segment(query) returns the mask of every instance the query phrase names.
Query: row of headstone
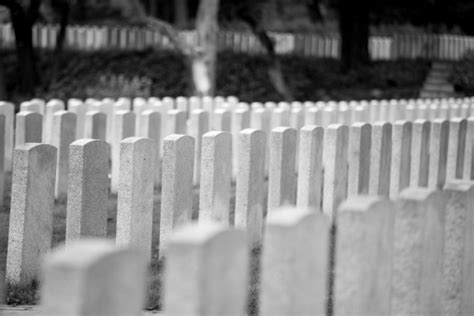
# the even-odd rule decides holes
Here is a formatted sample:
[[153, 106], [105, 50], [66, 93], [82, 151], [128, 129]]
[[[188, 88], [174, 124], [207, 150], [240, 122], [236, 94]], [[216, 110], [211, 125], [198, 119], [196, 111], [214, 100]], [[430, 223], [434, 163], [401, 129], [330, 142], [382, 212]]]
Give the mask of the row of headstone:
[[[245, 228], [248, 232], [248, 241], [253, 247], [262, 244], [264, 216], [285, 205], [297, 205], [301, 208], [322, 211], [336, 224], [340, 204], [352, 195], [369, 194], [395, 199], [406, 188], [411, 186], [440, 189], [448, 182], [457, 179], [471, 180], [474, 119], [454, 119], [450, 121], [445, 120], [386, 123], [375, 124], [357, 123], [350, 127], [343, 125], [331, 125], [326, 129], [316, 126], [305, 126], [300, 133], [300, 163], [295, 171], [296, 143], [296, 130], [288, 127], [277, 127], [271, 132], [268, 187], [265, 183], [265, 145], [267, 138], [262, 130], [246, 129], [238, 133], [235, 199], [235, 211], [232, 217], [230, 208], [232, 165], [232, 135], [226, 132], [209, 132], [202, 136], [201, 186], [199, 192], [199, 221], [215, 220], [226, 226]], [[52, 229], [52, 212], [57, 174], [56, 160], [62, 149], [46, 144], [26, 143], [15, 148], [7, 269], [7, 279], [12, 283], [31, 281], [35, 276], [38, 259], [51, 247]], [[155, 143], [151, 138], [130, 137], [120, 142], [117, 191], [118, 195], [116, 240], [119, 245], [131, 245], [151, 256], [153, 223], [153, 201], [155, 181]], [[101, 140], [84, 139], [73, 142], [68, 148], [67, 193], [66, 241], [87, 237], [105, 237], [107, 228], [108, 172], [109, 145]], [[190, 222], [193, 217], [193, 194], [196, 142], [192, 136], [175, 134], [164, 138], [160, 223], [160, 256], [165, 256], [169, 239], [174, 230]], [[44, 223], [35, 219], [42, 216]]]
[[[286, 207], [269, 212], [265, 224], [258, 290], [252, 295], [258, 295], [258, 315], [470, 315], [474, 313], [472, 298], [474, 294], [474, 240], [473, 236], [474, 214], [474, 181], [452, 181], [442, 190], [415, 187], [407, 188], [394, 201], [371, 195], [354, 195], [339, 206], [339, 217], [334, 234], [329, 216], [323, 213], [299, 208]], [[185, 225], [169, 237], [164, 272], [163, 311], [168, 315], [247, 315], [250, 275], [249, 232], [211, 221]], [[86, 309], [91, 314], [140, 315], [145, 299], [146, 255], [135, 249], [124, 248], [101, 240], [84, 240], [56, 250], [47, 258], [43, 269], [42, 308], [50, 315], [71, 315]]]

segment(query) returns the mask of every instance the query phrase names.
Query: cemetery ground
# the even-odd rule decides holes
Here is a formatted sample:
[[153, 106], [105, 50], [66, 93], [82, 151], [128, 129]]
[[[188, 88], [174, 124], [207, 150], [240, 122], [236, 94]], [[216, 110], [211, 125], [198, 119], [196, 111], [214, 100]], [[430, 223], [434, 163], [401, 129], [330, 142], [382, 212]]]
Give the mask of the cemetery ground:
[[[148, 276], [148, 287], [146, 309], [152, 311], [161, 310], [162, 300], [162, 295], [161, 291], [162, 285], [163, 261], [158, 258], [159, 232], [160, 222], [161, 188], [155, 188], [154, 198], [153, 239], [153, 257]], [[5, 173], [5, 199], [4, 206], [0, 208], [0, 272], [5, 272], [7, 251], [11, 188], [11, 173]], [[8, 286], [6, 293], [6, 304], [13, 306], [22, 306], [35, 305], [39, 303], [39, 291], [37, 283], [33, 283], [30, 287], [16, 287]], [[63, 243], [65, 239], [66, 221], [66, 198], [55, 200], [53, 223], [53, 248]], [[254, 294], [258, 292], [258, 285], [259, 249], [254, 249], [252, 254], [251, 267], [252, 275], [249, 302], [249, 314], [252, 315], [257, 311], [257, 302], [258, 298]], [[109, 193], [108, 208], [107, 233], [107, 238], [114, 238], [116, 230], [117, 202], [117, 195]], [[193, 219], [197, 218], [199, 206], [199, 188], [195, 187], [193, 191]], [[230, 217], [232, 222], [235, 202], [235, 196], [232, 196], [230, 202]], [[21, 311], [11, 311], [11, 316], [17, 315], [22, 316]], [[29, 315], [34, 316], [33, 311], [30, 310], [25, 312]], [[234, 187], [231, 192], [236, 192]], [[266, 197], [264, 203], [266, 206]], [[267, 196], [266, 191], [264, 196]]]

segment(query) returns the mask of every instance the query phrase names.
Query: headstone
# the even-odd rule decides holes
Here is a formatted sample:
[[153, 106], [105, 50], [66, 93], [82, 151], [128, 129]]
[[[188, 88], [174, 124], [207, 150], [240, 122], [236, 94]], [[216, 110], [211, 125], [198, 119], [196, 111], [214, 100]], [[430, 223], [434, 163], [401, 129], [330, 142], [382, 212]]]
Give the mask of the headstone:
[[395, 212], [392, 288], [392, 308], [391, 315], [443, 315], [442, 304], [442, 291], [443, 269], [444, 237], [445, 231], [443, 226], [447, 199], [445, 193], [431, 189], [411, 187], [401, 192], [397, 200], [398, 207]]
[[244, 108], [239, 108], [234, 110], [232, 118], [232, 130], [233, 140], [232, 142], [233, 146], [232, 150], [233, 154], [233, 163], [232, 161], [233, 169], [233, 178], [235, 179], [237, 175], [237, 164], [238, 166], [237, 158], [239, 139], [239, 132], [250, 127], [250, 113], [248, 109]]
[[135, 250], [117, 247], [111, 241], [98, 239], [74, 241], [66, 247], [60, 247], [56, 249], [46, 258], [43, 268], [43, 281], [41, 285], [41, 304], [44, 315], [58, 316], [95, 315], [141, 316], [145, 298], [147, 263], [143, 255]]
[[160, 257], [165, 252], [172, 230], [191, 221], [192, 215], [193, 181], [194, 155], [194, 139], [190, 136], [173, 134], [165, 137], [163, 150], [162, 175], [161, 219], [160, 224]]
[[429, 167], [430, 141], [431, 129], [431, 122], [421, 119], [413, 121], [413, 131], [411, 149], [410, 185], [413, 186], [428, 187]]
[[69, 146], [69, 163], [68, 186], [67, 211], [66, 222], [66, 243], [69, 244], [72, 240], [85, 237], [106, 237], [107, 231], [107, 209], [109, 182], [108, 174], [110, 145], [102, 140], [82, 139], [74, 142]]
[[322, 111], [316, 107], [313, 107], [306, 111], [305, 125], [313, 125], [322, 126]]
[[265, 153], [266, 135], [262, 130], [246, 129], [239, 133], [238, 152], [238, 163], [236, 185], [235, 212], [235, 217], [234, 226], [246, 228], [248, 233], [250, 246], [256, 246], [261, 242], [263, 230], [264, 204], [264, 169]]
[[155, 186], [159, 186], [161, 183], [161, 148], [160, 144], [162, 137], [161, 132], [162, 128], [161, 127], [162, 123], [161, 116], [160, 112], [152, 110], [146, 110], [141, 113], [142, 118], [138, 136], [143, 137], [149, 138], [153, 140], [154, 154], [154, 158], [155, 180], [154, 179]]
[[319, 126], [306, 126], [301, 129], [300, 134], [299, 159], [299, 165], [297, 181], [297, 207], [300, 209], [312, 209], [316, 211], [321, 211], [322, 193], [323, 167], [322, 161], [324, 140], [324, 129]]
[[135, 130], [135, 113], [128, 111], [118, 111], [114, 113], [114, 123], [113, 125], [114, 131], [113, 130], [112, 154], [111, 191], [113, 193], [117, 193], [119, 180], [120, 151], [120, 144], [122, 140], [129, 137], [133, 137]]
[[76, 140], [76, 117], [74, 113], [63, 111], [56, 111], [53, 116], [51, 123], [53, 127], [52, 130], [52, 134], [50, 137], [50, 143], [58, 149], [57, 165], [56, 172], [55, 198], [63, 197], [67, 194], [68, 186], [69, 145]]
[[272, 129], [278, 127], [289, 127], [290, 125], [290, 116], [291, 112], [288, 108], [284, 108], [278, 107], [280, 108], [277, 108], [271, 112], [271, 125]]
[[200, 181], [200, 173], [201, 157], [202, 137], [205, 133], [209, 131], [209, 113], [201, 109], [197, 109], [199, 110], [195, 110], [191, 113], [190, 124], [190, 130], [189, 134], [196, 140], [195, 149], [194, 168], [193, 185], [199, 185]]
[[324, 177], [323, 212], [331, 217], [331, 219], [336, 220], [337, 216], [337, 209], [342, 201], [346, 199], [347, 195], [347, 176], [348, 154], [348, 126], [340, 125], [335, 124], [328, 127], [325, 134], [323, 158], [324, 168]]
[[447, 156], [446, 176], [446, 180], [449, 181], [455, 179], [462, 179], [463, 175], [464, 160], [467, 125], [467, 120], [463, 118], [454, 118], [450, 120], [449, 134], [449, 138]]
[[76, 135], [77, 139], [85, 138], [89, 138], [89, 137], [85, 135], [85, 124], [86, 119], [87, 107], [81, 100], [73, 99], [69, 99], [68, 102], [68, 111], [76, 114], [76, 118], [77, 122], [76, 127]]
[[446, 208], [445, 231], [444, 248], [445, 246], [444, 260], [443, 299], [444, 315], [456, 315], [461, 316], [474, 314], [474, 303], [472, 299], [474, 296], [474, 229], [474, 185], [472, 181], [452, 180], [446, 184], [445, 191], [448, 196], [448, 202]]
[[56, 112], [65, 110], [65, 106], [63, 101], [58, 100], [54, 100], [54, 99], [49, 101], [46, 105], [46, 109], [45, 113], [43, 117], [43, 128], [42, 135], [43, 143], [51, 144], [52, 138], [55, 133], [53, 123], [53, 117]]
[[474, 180], [474, 142], [474, 118], [470, 116], [467, 120], [466, 142], [465, 143], [465, 155], [463, 171], [463, 180]]
[[107, 124], [107, 115], [104, 113], [96, 111], [88, 111], [85, 116], [85, 125], [83, 129], [85, 139], [86, 138], [93, 139], [97, 139], [105, 141], [107, 140], [107, 133], [108, 129]]
[[397, 121], [393, 124], [392, 139], [392, 153], [390, 179], [390, 191], [389, 196], [392, 200], [398, 196], [399, 192], [410, 185], [411, 148], [412, 136], [412, 122], [402, 121]]
[[29, 143], [16, 147], [14, 154], [14, 160], [12, 180], [12, 193], [11, 200], [8, 248], [6, 268], [6, 279], [9, 284], [28, 285], [38, 276], [40, 259], [51, 247], [52, 240], [55, 172], [56, 167], [57, 151], [55, 147], [45, 144]]
[[247, 310], [248, 266], [249, 259], [246, 236], [243, 230], [227, 229], [223, 226], [211, 222], [207, 222], [184, 227], [175, 233], [170, 240], [165, 266], [164, 289], [164, 310], [167, 315], [200, 315], [204, 316], [239, 315], [245, 315]]
[[374, 195], [383, 196], [388, 198], [390, 189], [391, 160], [392, 140], [392, 124], [385, 122], [377, 122], [373, 124], [372, 131], [371, 152], [370, 165], [369, 194]]
[[203, 134], [202, 141], [201, 178], [200, 189], [199, 212], [199, 221], [214, 220], [219, 222], [226, 226], [230, 224], [229, 218], [230, 198], [232, 163], [232, 135], [225, 132], [218, 132], [214, 131]]
[[391, 306], [392, 262], [393, 240], [395, 204], [387, 200], [383, 200], [379, 197], [371, 196], [352, 196], [339, 207], [338, 214], [338, 224], [335, 239], [335, 253], [333, 315], [390, 315]]
[[327, 281], [330, 220], [325, 214], [298, 209], [285, 208], [270, 212], [267, 218], [262, 257], [261, 282], [260, 315], [325, 315], [327, 300]]
[[16, 114], [15, 139], [15, 147], [27, 143], [42, 143], [42, 118], [41, 114], [34, 112], [24, 111], [26, 112], [20, 112]]
[[372, 126], [368, 123], [355, 122], [350, 128], [349, 133], [348, 166], [348, 195], [368, 194], [369, 188], [371, 149], [371, 140]]
[[222, 131], [226, 132], [231, 133], [231, 122], [232, 114], [230, 110], [224, 109], [218, 109], [214, 111], [213, 128], [212, 130], [217, 131]]
[[428, 181], [428, 187], [437, 189], [441, 189], [444, 187], [446, 179], [447, 156], [449, 135], [449, 121], [444, 119], [436, 119], [432, 122], [430, 140], [430, 145]]
[[131, 137], [125, 139], [121, 142], [120, 155], [120, 168], [117, 207], [117, 226], [116, 241], [117, 245], [123, 245], [138, 249], [147, 256], [148, 261], [151, 261], [152, 248], [153, 209], [154, 179], [154, 151], [153, 140], [148, 138]]
[[173, 134], [186, 134], [187, 130], [186, 121], [186, 112], [178, 110], [170, 110], [167, 114], [167, 131], [165, 135], [163, 136], [167, 136]]
[[5, 172], [10, 172], [12, 169], [13, 160], [12, 162], [14, 143], [14, 114], [15, 108], [13, 104], [8, 102], [0, 102], [0, 114], [5, 115], [5, 129], [4, 144], [5, 148], [4, 151], [4, 160]]
[[296, 144], [296, 130], [289, 127], [277, 127], [272, 130], [270, 141], [270, 164], [268, 186], [268, 212], [287, 204], [292, 205], [296, 204], [296, 186], [297, 182], [294, 166], [295, 168]]

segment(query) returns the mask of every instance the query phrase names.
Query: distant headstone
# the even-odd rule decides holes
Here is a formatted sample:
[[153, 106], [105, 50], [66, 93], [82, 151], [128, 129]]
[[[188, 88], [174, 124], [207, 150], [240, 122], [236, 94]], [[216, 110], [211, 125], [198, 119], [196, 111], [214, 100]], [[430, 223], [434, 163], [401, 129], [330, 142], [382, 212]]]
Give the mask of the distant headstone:
[[27, 112], [20, 112], [16, 114], [15, 139], [15, 147], [27, 143], [42, 143], [42, 117], [40, 113], [25, 111]]

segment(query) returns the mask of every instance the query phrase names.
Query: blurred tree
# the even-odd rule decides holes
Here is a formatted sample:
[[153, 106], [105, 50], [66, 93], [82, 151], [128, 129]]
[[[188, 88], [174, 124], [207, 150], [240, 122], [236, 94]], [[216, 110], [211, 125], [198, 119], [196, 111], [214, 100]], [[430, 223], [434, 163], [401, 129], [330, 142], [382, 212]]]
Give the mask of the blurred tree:
[[20, 1], [21, 0], [0, 0], [0, 5], [8, 8], [15, 36], [15, 43], [17, 59], [18, 59], [20, 83], [20, 92], [26, 96], [32, 96], [38, 79], [38, 76], [32, 39], [32, 28], [39, 16], [39, 9], [41, 4], [41, 0]]
[[227, 0], [221, 0], [221, 6], [219, 14], [220, 18], [227, 21], [239, 19], [247, 24], [255, 36], [262, 45], [266, 52], [268, 57], [268, 75], [272, 84], [278, 93], [286, 100], [291, 101], [293, 97], [291, 92], [287, 85], [283, 75], [280, 62], [275, 50], [275, 43], [264, 28], [263, 23], [263, 13], [267, 4], [270, 0], [243, 0], [239, 1]]

